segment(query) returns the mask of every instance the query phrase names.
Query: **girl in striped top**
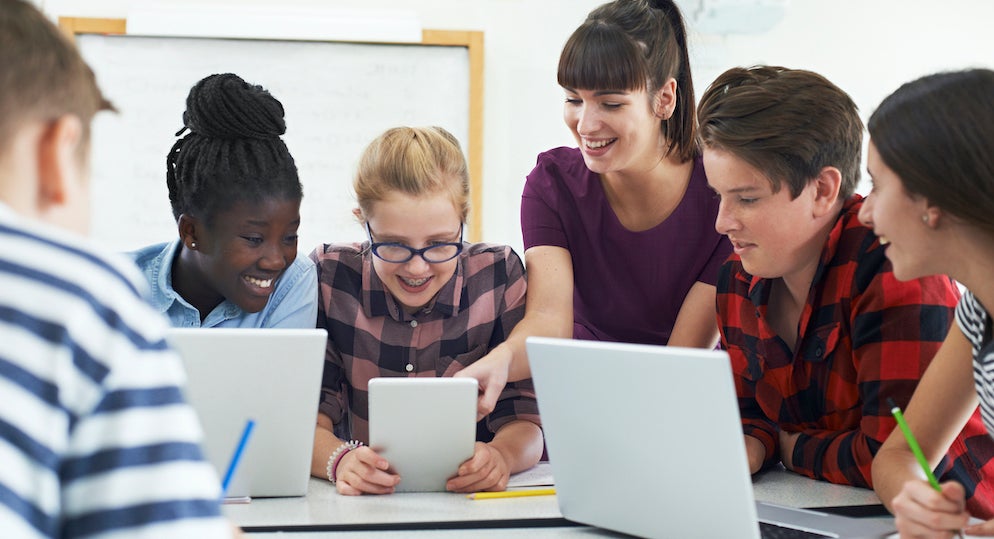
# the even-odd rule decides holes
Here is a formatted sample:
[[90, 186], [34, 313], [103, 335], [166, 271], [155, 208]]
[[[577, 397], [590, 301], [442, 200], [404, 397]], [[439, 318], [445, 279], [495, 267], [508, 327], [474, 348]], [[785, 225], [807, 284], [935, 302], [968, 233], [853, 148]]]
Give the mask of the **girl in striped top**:
[[[989, 432], [994, 432], [994, 351], [991, 320], [986, 305], [994, 305], [994, 281], [990, 277], [994, 262], [994, 122], [994, 70], [973, 70], [935, 74], [907, 83], [885, 99], [869, 120], [868, 167], [874, 186], [860, 213], [861, 221], [874, 228], [899, 279], [911, 279], [933, 274], [948, 274], [968, 288], [956, 309], [956, 322], [919, 384], [905, 414], [909, 425], [933, 468], [979, 403], [983, 420]], [[895, 516], [902, 537], [950, 537], [951, 531], [965, 528], [970, 518], [963, 501], [968, 494], [959, 483], [946, 482], [937, 491], [921, 478], [921, 470], [901, 432], [896, 429], [877, 453], [872, 469], [874, 488]], [[963, 529], [970, 535], [994, 535], [994, 520]], [[990, 455], [976, 454], [973, 462], [980, 466]]]

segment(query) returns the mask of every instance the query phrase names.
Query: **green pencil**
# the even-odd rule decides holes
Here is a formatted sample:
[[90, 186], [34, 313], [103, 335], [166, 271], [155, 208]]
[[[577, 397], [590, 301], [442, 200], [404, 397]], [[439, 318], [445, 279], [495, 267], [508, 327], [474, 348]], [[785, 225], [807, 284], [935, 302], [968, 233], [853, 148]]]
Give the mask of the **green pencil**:
[[[909, 446], [925, 474], [930, 484], [936, 491], [941, 492], [941, 487], [909, 426], [908, 426], [900, 409], [891, 398], [887, 398], [887, 402], [891, 407], [891, 412], [895, 418]], [[956, 530], [956, 537], [962, 539], [963, 535], [961, 531]]]
[[925, 474], [931, 486], [937, 491], [941, 491], [941, 488], [930, 466], [917, 441], [906, 422], [900, 409], [891, 398], [887, 398], [887, 402], [891, 407], [891, 412], [895, 418], [909, 446]]

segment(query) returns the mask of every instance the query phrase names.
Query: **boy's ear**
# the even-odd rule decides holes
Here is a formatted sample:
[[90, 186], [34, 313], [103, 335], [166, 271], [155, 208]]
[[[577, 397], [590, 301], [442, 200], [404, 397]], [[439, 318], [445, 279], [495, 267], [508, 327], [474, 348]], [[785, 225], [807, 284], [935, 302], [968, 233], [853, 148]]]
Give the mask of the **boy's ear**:
[[57, 208], [75, 202], [68, 199], [75, 193], [86, 193], [79, 189], [83, 185], [71, 185], [70, 182], [86, 182], [86, 176], [83, 170], [85, 160], [80, 147], [83, 137], [83, 129], [81, 120], [73, 115], [65, 115], [49, 123], [45, 128], [38, 142], [38, 187], [37, 208], [40, 214], [50, 213]]
[[828, 213], [837, 211], [836, 205], [841, 187], [842, 180], [840, 171], [835, 167], [828, 166], [821, 169], [818, 175], [811, 181], [814, 186], [815, 206], [814, 204], [815, 217], [820, 217]]
[[667, 120], [673, 115], [675, 109], [677, 98], [677, 88], [675, 78], [669, 78], [657, 91], [653, 101], [653, 112], [658, 119]]
[[177, 221], [177, 225], [179, 236], [185, 248], [192, 250], [196, 250], [200, 248], [199, 239], [198, 241], [200, 223], [197, 218], [189, 214], [184, 213], [180, 215]]

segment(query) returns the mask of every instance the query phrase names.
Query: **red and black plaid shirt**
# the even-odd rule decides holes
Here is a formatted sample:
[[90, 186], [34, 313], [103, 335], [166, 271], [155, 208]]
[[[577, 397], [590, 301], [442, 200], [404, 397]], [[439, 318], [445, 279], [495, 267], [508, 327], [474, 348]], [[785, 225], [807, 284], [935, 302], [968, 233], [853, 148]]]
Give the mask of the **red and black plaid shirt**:
[[[766, 448], [766, 465], [780, 461], [779, 430], [800, 434], [792, 454], [793, 470], [804, 475], [836, 483], [871, 488], [871, 459], [896, 425], [886, 401], [888, 397], [902, 407], [906, 406], [920, 378], [948, 332], [959, 295], [956, 286], [948, 277], [936, 276], [905, 282], [898, 282], [875, 234], [856, 219], [863, 198], [856, 194], [848, 200], [825, 245], [799, 323], [794, 351], [769, 326], [767, 315], [772, 280], [754, 277], [745, 272], [738, 256], [734, 254], [721, 268], [717, 288], [718, 319], [722, 340], [731, 357], [745, 433], [760, 440]], [[994, 445], [975, 412], [937, 470], [944, 479], [955, 479], [965, 485], [975, 515], [990, 515], [994, 506], [994, 481], [980, 483], [985, 471], [994, 471]]]

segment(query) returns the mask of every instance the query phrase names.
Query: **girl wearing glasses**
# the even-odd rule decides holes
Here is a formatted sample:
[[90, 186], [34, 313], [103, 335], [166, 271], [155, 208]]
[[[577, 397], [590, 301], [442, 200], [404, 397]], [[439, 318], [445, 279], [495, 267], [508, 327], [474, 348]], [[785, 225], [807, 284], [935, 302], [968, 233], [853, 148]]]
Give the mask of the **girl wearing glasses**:
[[[462, 243], [462, 231], [468, 212], [469, 181], [466, 163], [456, 139], [444, 129], [400, 127], [388, 130], [365, 148], [353, 184], [359, 207], [353, 211], [368, 235], [369, 242], [321, 245], [310, 255], [318, 267], [319, 295], [318, 326], [328, 329], [329, 337], [311, 474], [334, 482], [340, 494], [390, 494], [402, 478], [387, 471], [389, 463], [363, 444], [368, 442], [367, 388], [369, 379], [379, 376], [451, 376], [501, 344], [524, 314], [526, 284], [522, 262], [509, 246]], [[506, 385], [492, 413], [480, 419], [474, 456], [456, 469], [446, 488], [459, 492], [505, 489], [509, 475], [537, 464], [543, 449], [536, 402], [529, 380]]]

